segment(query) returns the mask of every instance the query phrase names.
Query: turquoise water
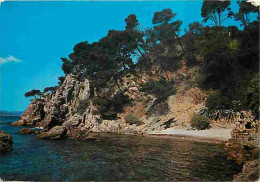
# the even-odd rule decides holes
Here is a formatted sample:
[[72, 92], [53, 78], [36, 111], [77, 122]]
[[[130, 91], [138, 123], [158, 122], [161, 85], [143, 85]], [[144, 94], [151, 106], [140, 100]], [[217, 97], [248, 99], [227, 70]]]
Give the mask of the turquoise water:
[[0, 129], [12, 134], [14, 139], [13, 151], [5, 154], [0, 154], [0, 178], [6, 180], [41, 180], [48, 181], [53, 180], [57, 181], [72, 180], [88, 181], [92, 180], [97, 181], [116, 181], [121, 180], [125, 181], [156, 180], [190, 180], [197, 181], [205, 180], [207, 181], [212, 180], [225, 181], [232, 180], [233, 175], [237, 173], [242, 167], [233, 162], [227, 160], [221, 145], [190, 141], [185, 141], [181, 139], [167, 139], [148, 137], [142, 137], [123, 135], [115, 135], [109, 134], [104, 136], [101, 141], [96, 142], [73, 140], [56, 141], [36, 140], [34, 135], [20, 135], [16, 133], [23, 127], [13, 127], [7, 124], [7, 122], [17, 121], [18, 117], [0, 117]]

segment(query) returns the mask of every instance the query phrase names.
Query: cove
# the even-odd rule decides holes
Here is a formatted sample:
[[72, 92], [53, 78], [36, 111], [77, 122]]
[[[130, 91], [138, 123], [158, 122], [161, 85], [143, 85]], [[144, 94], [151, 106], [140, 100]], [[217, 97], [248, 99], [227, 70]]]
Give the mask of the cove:
[[233, 179], [233, 175], [238, 173], [241, 169], [241, 166], [232, 161], [227, 160], [223, 146], [219, 144], [201, 142], [176, 138], [145, 137], [128, 135], [105, 134], [100, 141], [93, 142], [68, 139], [60, 141], [36, 140], [34, 135], [21, 135], [17, 132], [23, 127], [13, 127], [6, 123], [19, 119], [15, 117], [1, 117], [0, 130], [6, 131], [13, 136], [14, 140], [13, 151], [0, 156], [0, 178], [4, 180], [57, 181], [110, 181], [112, 180], [117, 181], [121, 180], [126, 181], [143, 181], [141, 180], [156, 181], [160, 180], [165, 181], [171, 180], [186, 181], [200, 181], [204, 180], [209, 181], [213, 180], [224, 181], [229, 181]]

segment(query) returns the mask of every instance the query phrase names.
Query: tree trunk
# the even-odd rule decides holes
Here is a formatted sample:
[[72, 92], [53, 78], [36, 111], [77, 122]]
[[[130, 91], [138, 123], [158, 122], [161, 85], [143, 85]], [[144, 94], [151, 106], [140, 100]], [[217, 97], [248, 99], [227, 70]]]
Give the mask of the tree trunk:
[[120, 86], [114, 76], [113, 78], [117, 86], [121, 93], [123, 93], [120, 87]]

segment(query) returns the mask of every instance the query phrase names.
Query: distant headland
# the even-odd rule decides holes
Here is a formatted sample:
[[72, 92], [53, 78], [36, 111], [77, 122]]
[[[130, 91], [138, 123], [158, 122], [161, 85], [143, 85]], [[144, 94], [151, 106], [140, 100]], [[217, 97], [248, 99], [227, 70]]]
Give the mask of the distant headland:
[[21, 116], [23, 112], [24, 111], [6, 111], [0, 110], [0, 116]]

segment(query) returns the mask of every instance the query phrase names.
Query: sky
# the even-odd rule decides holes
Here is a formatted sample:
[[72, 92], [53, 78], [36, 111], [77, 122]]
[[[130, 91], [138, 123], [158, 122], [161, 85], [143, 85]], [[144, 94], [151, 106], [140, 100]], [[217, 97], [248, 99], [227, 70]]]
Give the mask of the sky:
[[[200, 14], [200, 10], [202, 5], [202, 1], [166, 1], [152, 2], [136, 1], [128, 2], [116, 1], [112, 2], [60, 1], [53, 2], [47, 1], [6, 1], [1, 4], [0, 9], [0, 80], [1, 84], [0, 91], [0, 110], [15, 111], [24, 111], [30, 102], [30, 99], [24, 97], [24, 93], [33, 89], [38, 89], [42, 90], [48, 86], [56, 86], [58, 82], [58, 77], [64, 75], [61, 68], [62, 62], [60, 58], [68, 56], [72, 51], [75, 44], [84, 41], [92, 42], [97, 41], [106, 35], [108, 30], [113, 29], [119, 30], [124, 29], [125, 25], [124, 19], [131, 14], [135, 14], [142, 25], [146, 27], [152, 27], [153, 12], [160, 11], [165, 8], [169, 8], [178, 13], [176, 18], [183, 21], [182, 29], [195, 21], [202, 21]], [[239, 23], [227, 20], [226, 25], [230, 24], [239, 26]], [[235, 11], [239, 10], [236, 3], [232, 3], [232, 9]]]

